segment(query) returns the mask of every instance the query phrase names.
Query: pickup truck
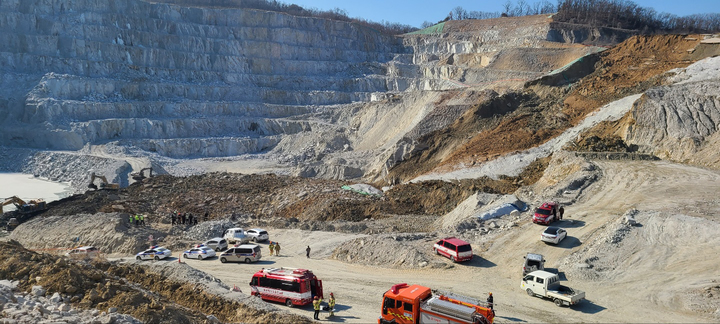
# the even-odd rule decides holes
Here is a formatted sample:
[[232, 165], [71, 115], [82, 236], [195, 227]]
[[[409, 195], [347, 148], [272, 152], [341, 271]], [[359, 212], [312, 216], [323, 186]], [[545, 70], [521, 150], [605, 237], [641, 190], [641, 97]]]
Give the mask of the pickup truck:
[[565, 305], [569, 306], [577, 304], [585, 298], [585, 292], [572, 289], [572, 288], [560, 285], [558, 275], [545, 271], [539, 270], [531, 272], [524, 277], [521, 283], [521, 288], [525, 290], [529, 296], [537, 296], [550, 299], [559, 307]]

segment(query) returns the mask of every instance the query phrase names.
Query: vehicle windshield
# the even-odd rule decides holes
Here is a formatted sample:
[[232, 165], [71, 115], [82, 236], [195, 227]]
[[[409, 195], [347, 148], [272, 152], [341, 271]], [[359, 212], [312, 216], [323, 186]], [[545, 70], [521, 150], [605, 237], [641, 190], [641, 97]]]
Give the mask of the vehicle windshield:
[[545, 231], [544, 233], [549, 234], [556, 235], [559, 229], [560, 228], [554, 227], [548, 227]]
[[468, 244], [464, 245], [461, 245], [457, 247], [457, 251], [460, 252], [464, 252], [471, 251], [471, 246]]
[[533, 267], [539, 267], [540, 264], [541, 263], [535, 260], [528, 260], [528, 263], [527, 261], [528, 266]]
[[551, 210], [547, 209], [537, 208], [535, 212], [536, 214], [545, 215], [549, 215], [551, 214]]

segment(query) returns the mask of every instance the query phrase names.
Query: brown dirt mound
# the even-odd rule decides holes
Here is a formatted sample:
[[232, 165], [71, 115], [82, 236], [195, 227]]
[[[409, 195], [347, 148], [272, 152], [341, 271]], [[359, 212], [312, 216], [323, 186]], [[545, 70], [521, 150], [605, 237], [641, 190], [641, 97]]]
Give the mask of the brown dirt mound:
[[[202, 216], [207, 210], [210, 219], [226, 218], [231, 215], [249, 215], [257, 219], [277, 217], [288, 219], [330, 221], [334, 220], [361, 221], [367, 218], [380, 219], [404, 215], [442, 215], [453, 209], [458, 203], [477, 191], [502, 194], [511, 194], [523, 184], [530, 184], [529, 180], [518, 177], [495, 180], [487, 178], [460, 181], [455, 183], [437, 181], [397, 185], [385, 193], [384, 197], [367, 196], [341, 189], [341, 185], [353, 183], [339, 181], [311, 179], [271, 175], [248, 175], [224, 173], [211, 173], [202, 175], [186, 177], [158, 176], [116, 191], [103, 190], [91, 191], [52, 203], [44, 216], [61, 216], [105, 212], [142, 213], [154, 218], [169, 218], [169, 211], [176, 210]], [[541, 163], [535, 172], [543, 173]]]

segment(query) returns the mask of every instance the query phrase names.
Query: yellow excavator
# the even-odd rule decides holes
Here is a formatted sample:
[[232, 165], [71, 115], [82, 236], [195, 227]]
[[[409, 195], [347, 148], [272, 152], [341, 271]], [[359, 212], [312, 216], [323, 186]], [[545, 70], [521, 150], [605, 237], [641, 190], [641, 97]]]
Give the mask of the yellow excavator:
[[97, 175], [93, 172], [91, 175], [90, 184], [89, 182], [88, 188], [94, 189], [97, 190], [98, 186], [94, 183], [96, 179], [100, 179], [101, 181], [100, 185], [100, 189], [105, 189], [116, 190], [120, 188], [120, 184], [109, 183], [105, 176]]
[[47, 209], [47, 203], [42, 199], [37, 199], [31, 200], [27, 202], [16, 196], [8, 198], [0, 205], [0, 215], [4, 214], [3, 213], [2, 207], [10, 204], [14, 204], [20, 214], [27, 214], [42, 210]]
[[[150, 167], [146, 168], [144, 168], [139, 171], [140, 172], [135, 173], [131, 173], [130, 175], [133, 179], [137, 181], [141, 181], [145, 179], [146, 178], [149, 178], [153, 177], [153, 173], [152, 175], [153, 169]], [[149, 172], [147, 177], [144, 175], [144, 171], [149, 171]]]

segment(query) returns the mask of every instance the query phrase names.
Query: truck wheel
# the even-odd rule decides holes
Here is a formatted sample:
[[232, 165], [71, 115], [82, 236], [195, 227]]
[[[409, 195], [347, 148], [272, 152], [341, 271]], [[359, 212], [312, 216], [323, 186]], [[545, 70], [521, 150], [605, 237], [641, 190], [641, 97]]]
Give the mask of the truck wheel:
[[554, 300], [555, 305], [559, 307], [563, 306], [563, 301], [557, 298], [555, 299]]
[[536, 296], [535, 295], [533, 291], [529, 288], [527, 289], [526, 290], [527, 294], [532, 297]]
[[155, 256], [154, 259], [155, 261], [159, 261], [161, 259], [157, 256]]
[[247, 264], [251, 263], [251, 261], [248, 257], [247, 259], [246, 257], [245, 262]]
[[292, 308], [294, 306], [291, 300], [290, 299], [286, 299], [285, 304], [288, 307]]
[[439, 253], [437, 249], [435, 248], [433, 249], [436, 254], [439, 255]]
[[227, 259], [226, 261], [226, 258], [222, 258], [220, 259], [221, 263], [226, 263]]
[[136, 259], [137, 261], [141, 261], [142, 260], [140, 256], [137, 256]]
[[453, 256], [451, 256], [451, 260], [454, 264], [455, 263], [457, 262], [455, 257]]

